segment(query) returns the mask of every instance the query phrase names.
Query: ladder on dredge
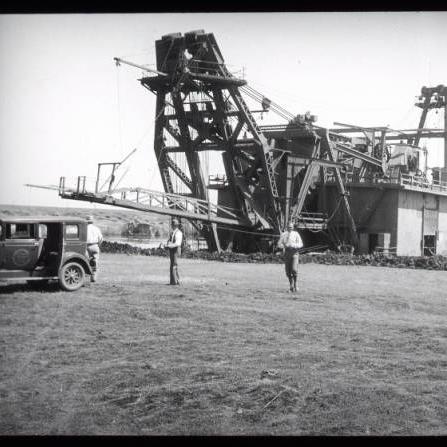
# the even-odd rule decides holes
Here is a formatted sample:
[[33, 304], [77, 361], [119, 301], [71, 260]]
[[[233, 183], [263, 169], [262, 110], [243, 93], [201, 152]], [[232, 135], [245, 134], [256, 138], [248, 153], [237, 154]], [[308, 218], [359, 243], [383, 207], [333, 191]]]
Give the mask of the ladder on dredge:
[[[67, 187], [65, 177], [60, 178], [58, 190], [59, 196], [64, 199], [77, 200], [109, 205], [145, 212], [149, 212], [183, 218], [195, 221], [201, 221], [205, 223], [221, 225], [231, 229], [238, 228], [252, 231], [253, 223], [238, 210], [212, 203], [212, 202], [184, 195], [161, 192], [138, 187], [130, 188], [117, 188], [112, 191], [103, 192], [99, 191], [89, 191], [86, 187], [86, 176], [79, 176], [74, 187]], [[321, 213], [302, 213], [296, 220], [297, 228], [314, 230], [327, 228], [326, 216]], [[271, 235], [274, 237], [279, 235]]]
[[161, 192], [138, 187], [120, 188], [105, 192], [97, 191], [93, 192], [86, 189], [86, 176], [79, 176], [75, 187], [67, 187], [65, 177], [61, 177], [58, 190], [60, 198], [110, 205], [139, 211], [150, 212], [218, 224], [242, 227], [251, 227], [251, 222], [235, 209], [217, 205], [209, 201], [184, 195]]

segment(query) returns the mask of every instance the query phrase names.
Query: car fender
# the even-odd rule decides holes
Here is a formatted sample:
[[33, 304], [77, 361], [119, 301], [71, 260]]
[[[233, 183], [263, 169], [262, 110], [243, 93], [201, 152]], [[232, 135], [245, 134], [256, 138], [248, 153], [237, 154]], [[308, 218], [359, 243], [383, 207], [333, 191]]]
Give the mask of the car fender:
[[68, 262], [75, 262], [75, 261], [82, 265], [85, 271], [85, 273], [90, 275], [92, 274], [92, 270], [87, 257], [82, 255], [79, 253], [72, 253], [68, 252], [70, 253], [65, 253], [62, 260], [61, 267], [67, 263]]

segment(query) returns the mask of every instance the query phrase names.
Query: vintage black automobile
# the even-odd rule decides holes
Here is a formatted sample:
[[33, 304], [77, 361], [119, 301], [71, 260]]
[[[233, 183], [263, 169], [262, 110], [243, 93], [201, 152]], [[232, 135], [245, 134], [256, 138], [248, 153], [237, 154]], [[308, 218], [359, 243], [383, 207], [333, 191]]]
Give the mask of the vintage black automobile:
[[87, 223], [85, 219], [74, 217], [20, 217], [6, 218], [2, 217], [0, 221], [0, 284], [4, 282], [8, 283], [24, 279], [33, 285], [42, 285], [52, 280], [57, 280], [62, 288], [67, 291], [74, 291], [83, 286], [87, 275], [92, 274], [86, 248], [87, 228]]

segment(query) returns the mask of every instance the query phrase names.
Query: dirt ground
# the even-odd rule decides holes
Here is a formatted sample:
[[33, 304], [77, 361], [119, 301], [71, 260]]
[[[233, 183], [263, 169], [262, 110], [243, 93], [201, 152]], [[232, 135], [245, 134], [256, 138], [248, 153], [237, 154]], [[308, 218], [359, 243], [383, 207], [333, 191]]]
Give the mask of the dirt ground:
[[180, 259], [181, 287], [168, 286], [168, 262], [167, 258], [103, 254], [98, 284], [88, 284], [78, 292], [68, 293], [51, 286], [43, 291], [32, 291], [23, 285], [0, 286], [0, 434], [129, 435], [262, 435], [447, 435], [447, 274], [436, 271], [308, 264], [300, 266], [300, 293], [289, 294], [282, 265], [238, 264]]

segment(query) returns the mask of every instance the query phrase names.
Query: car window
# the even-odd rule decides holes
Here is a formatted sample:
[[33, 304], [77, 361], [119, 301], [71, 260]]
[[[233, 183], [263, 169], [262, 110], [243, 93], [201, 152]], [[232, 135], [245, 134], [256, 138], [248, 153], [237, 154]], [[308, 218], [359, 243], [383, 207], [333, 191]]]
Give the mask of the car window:
[[79, 225], [75, 224], [67, 224], [65, 227], [65, 235], [66, 239], [79, 239]]
[[6, 237], [10, 239], [27, 239], [34, 238], [34, 224], [28, 224], [20, 223], [14, 224], [10, 224], [6, 224]]
[[46, 224], [39, 224], [38, 231], [38, 236], [40, 239], [44, 239], [47, 238], [48, 228]]

